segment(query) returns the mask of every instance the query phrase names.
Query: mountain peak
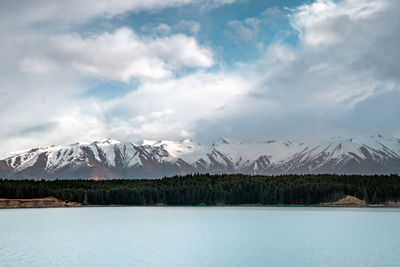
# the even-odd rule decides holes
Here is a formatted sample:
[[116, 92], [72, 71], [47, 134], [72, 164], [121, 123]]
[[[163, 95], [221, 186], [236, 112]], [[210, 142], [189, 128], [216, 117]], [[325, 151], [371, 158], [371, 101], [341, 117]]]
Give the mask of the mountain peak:
[[150, 140], [142, 139], [136, 142], [134, 142], [135, 145], [142, 146], [151, 146], [157, 143], [159, 141]]
[[235, 139], [232, 139], [224, 137], [218, 137], [212, 144], [213, 146], [217, 146], [223, 144], [234, 144], [236, 145], [244, 143], [240, 141]]
[[313, 146], [295, 144], [287, 140], [277, 140], [258, 142], [244, 142], [224, 137], [220, 137], [211, 144], [202, 145], [189, 139], [175, 141], [161, 140], [141, 140], [135, 143], [123, 142], [112, 139], [107, 139], [89, 144], [80, 143], [50, 146], [35, 149], [20, 151], [0, 161], [0, 178], [46, 178], [51, 179], [55, 177], [64, 178], [88, 178], [101, 175], [105, 178], [150, 178], [198, 172], [215, 173], [277, 174], [292, 173], [308, 173], [379, 174], [400, 173], [400, 139], [378, 135], [362, 135], [350, 138], [346, 137], [333, 138], [323, 143]]
[[106, 144], [111, 144], [109, 145], [116, 144], [120, 144], [121, 142], [117, 140], [109, 138], [106, 139], [101, 143]]

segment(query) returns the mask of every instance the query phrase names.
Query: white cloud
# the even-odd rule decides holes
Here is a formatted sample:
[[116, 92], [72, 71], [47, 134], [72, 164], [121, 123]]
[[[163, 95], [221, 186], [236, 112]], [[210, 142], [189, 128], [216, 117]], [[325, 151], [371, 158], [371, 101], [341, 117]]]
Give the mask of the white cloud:
[[0, 111], [0, 124], [4, 125], [0, 131], [0, 153], [4, 153], [22, 149], [26, 149], [32, 146], [41, 146], [53, 144], [76, 142], [72, 139], [87, 141], [105, 136], [102, 130], [104, 126], [100, 107], [96, 102], [82, 99], [76, 97], [82, 90], [82, 86], [61, 75], [51, 75], [50, 79], [42, 75], [38, 76], [34, 75], [25, 77], [19, 75], [15, 77], [6, 77], [2, 76], [2, 80], [8, 82], [0, 84], [0, 88], [5, 90], [8, 94], [2, 94], [0, 101], [2, 108]]
[[78, 142], [89, 142], [109, 137], [122, 140], [136, 141], [143, 138], [156, 139], [166, 138], [173, 139], [184, 137], [200, 138], [196, 134], [196, 122], [200, 120], [216, 121], [223, 118], [236, 109], [236, 102], [246, 95], [251, 86], [240, 74], [219, 72], [215, 74], [204, 72], [195, 72], [180, 78], [171, 78], [164, 80], [146, 80], [135, 90], [124, 97], [108, 101], [96, 99], [79, 97], [79, 93], [83, 90], [82, 85], [72, 83], [61, 76], [54, 76], [52, 80], [46, 79], [42, 76], [31, 76], [23, 81], [14, 82], [15, 86], [26, 90], [11, 91], [12, 95], [7, 96], [0, 114], [0, 124], [8, 126], [0, 131], [0, 144], [2, 153], [28, 148], [53, 144], [64, 144]]
[[37, 73], [41, 73], [52, 70], [58, 65], [60, 69], [65, 68], [72, 68], [83, 74], [88, 74], [94, 77], [123, 81], [128, 82], [132, 79], [160, 79], [169, 77], [176, 71], [182, 68], [210, 67], [214, 64], [212, 51], [209, 48], [200, 46], [195, 38], [180, 34], [162, 37], [153, 37], [139, 36], [134, 32], [127, 28], [121, 28], [112, 33], [106, 33], [99, 35], [83, 38], [77, 34], [69, 34], [51, 38], [47, 48], [43, 53], [47, 53], [47, 58], [43, 59], [30, 57], [22, 60], [21, 64], [23, 71]]
[[[115, 100], [110, 103], [106, 112], [110, 124], [108, 128], [112, 136], [118, 135], [123, 136], [128, 136], [132, 139], [143, 137], [150, 138], [176, 138], [183, 135], [188, 136], [190, 132], [194, 135], [194, 123], [199, 120], [216, 120], [224, 117], [234, 107], [237, 100], [246, 95], [249, 89], [249, 84], [239, 75], [220, 73], [214, 74], [198, 72], [178, 79], [171, 79], [167, 81], [148, 81], [131, 93], [122, 99]], [[123, 109], [123, 116], [118, 116], [120, 109]]]
[[115, 0], [111, 1], [105, 0], [67, 0], [56, 2], [49, 0], [39, 0], [37, 1], [23, 0], [17, 2], [12, 0], [5, 0], [1, 2], [2, 8], [0, 12], [2, 19], [6, 24], [0, 26], [11, 26], [16, 23], [19, 24], [27, 24], [51, 21], [65, 23], [81, 23], [97, 17], [111, 17], [131, 11], [131, 12], [160, 10], [164, 8], [186, 6], [195, 6], [202, 9], [207, 9], [216, 8], [222, 5], [231, 4], [237, 0], [145, 0]]
[[291, 23], [295, 30], [299, 32], [298, 46], [277, 41], [267, 47], [265, 54], [258, 62], [242, 65], [242, 72], [254, 74], [251, 78], [256, 84], [241, 101], [236, 102], [237, 108], [215, 123], [204, 125], [196, 125], [198, 135], [219, 135], [224, 132], [237, 137], [243, 136], [260, 138], [266, 135], [285, 136], [313, 135], [318, 137], [335, 135], [358, 134], [379, 129], [387, 134], [398, 133], [398, 118], [399, 108], [388, 99], [391, 95], [399, 101], [400, 81], [400, 55], [397, 50], [400, 45], [400, 37], [397, 33], [400, 23], [398, 16], [400, 2], [383, 0], [375, 1], [324, 1], [320, 0], [310, 4], [303, 5], [292, 11]]
[[[379, 1], [346, 1], [339, 2], [327, 0], [318, 0], [316, 2], [298, 7], [290, 18], [294, 28], [300, 32], [299, 40], [300, 48], [292, 49], [279, 43], [269, 46], [265, 58], [269, 60], [258, 63], [261, 71], [268, 69], [261, 82], [259, 92], [285, 104], [286, 110], [312, 109], [326, 110], [351, 109], [358, 103], [375, 94], [398, 88], [393, 81], [394, 76], [391, 72], [396, 69], [393, 65], [393, 56], [398, 58], [395, 47], [399, 44], [400, 38], [393, 34], [398, 26], [395, 19], [395, 10], [399, 5], [385, 0]], [[389, 58], [385, 53], [389, 51], [393, 52]]]
[[389, 2], [385, 0], [381, 0], [377, 1], [373, 0], [346, 0], [339, 2], [335, 2], [331, 0], [318, 0], [311, 4], [298, 7], [295, 12], [291, 17], [292, 26], [301, 33], [302, 40], [309, 45], [319, 46], [322, 45], [330, 45], [345, 41], [350, 34], [353, 34], [351, 24], [358, 21], [371, 19], [372, 16], [387, 9]]
[[57, 68], [56, 64], [55, 64], [51, 61], [44, 58], [28, 58], [30, 57], [23, 59], [21, 62], [20, 67], [23, 72], [39, 74], [47, 74], [52, 72], [56, 70]]
[[[304, 5], [294, 10], [290, 19], [295, 30], [300, 33], [298, 46], [277, 41], [267, 47], [262, 58], [256, 62], [242, 64], [234, 71], [206, 69], [214, 63], [211, 49], [198, 43], [194, 37], [177, 33], [177, 29], [163, 26], [163, 33], [140, 36], [131, 30], [123, 28], [115, 32], [86, 36], [67, 34], [53, 38], [50, 43], [27, 36], [20, 36], [16, 39], [6, 38], [1, 51], [2, 58], [0, 78], [0, 125], [4, 126], [0, 132], [0, 147], [3, 152], [42, 145], [88, 141], [109, 137], [125, 140], [135, 140], [143, 138], [157, 138], [174, 139], [182, 137], [191, 137], [202, 140], [226, 134], [243, 139], [262, 138], [273, 135], [279, 138], [298, 136], [330, 136], [338, 134], [355, 134], [378, 129], [385, 134], [398, 135], [399, 131], [400, 63], [400, 36], [397, 32], [400, 26], [398, 15], [400, 5], [398, 1], [381, 0], [373, 1], [326, 1]], [[124, 81], [139, 77], [142, 81], [135, 90], [122, 97], [109, 101], [80, 97], [87, 88], [79, 80], [88, 77], [99, 77]], [[183, 74], [178, 71], [188, 68], [195, 68], [188, 74]], [[12, 67], [12, 62], [17, 62], [22, 74]], [[27, 45], [24, 40], [35, 41]], [[172, 75], [177, 72], [183, 75]]]

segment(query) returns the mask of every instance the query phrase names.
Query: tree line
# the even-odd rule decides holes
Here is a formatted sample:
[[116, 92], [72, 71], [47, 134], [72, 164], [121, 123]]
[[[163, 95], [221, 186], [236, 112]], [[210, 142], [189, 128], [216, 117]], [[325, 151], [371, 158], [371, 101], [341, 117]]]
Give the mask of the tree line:
[[99, 181], [87, 180], [55, 180], [51, 181], [43, 180], [38, 181], [30, 180], [0, 180], [0, 198], [38, 198], [51, 196], [67, 201], [72, 201], [84, 204], [105, 205], [113, 204], [122, 205], [154, 205], [158, 204], [175, 205], [212, 205], [225, 204], [229, 205], [250, 204], [261, 204], [265, 205], [288, 204], [308, 205], [335, 200], [346, 195], [351, 195], [374, 204], [400, 200], [400, 177], [396, 175], [376, 175], [372, 176], [350, 175], [291, 175], [269, 176], [253, 176], [237, 174], [210, 175], [205, 173], [159, 179], [127, 180], [103, 180]]

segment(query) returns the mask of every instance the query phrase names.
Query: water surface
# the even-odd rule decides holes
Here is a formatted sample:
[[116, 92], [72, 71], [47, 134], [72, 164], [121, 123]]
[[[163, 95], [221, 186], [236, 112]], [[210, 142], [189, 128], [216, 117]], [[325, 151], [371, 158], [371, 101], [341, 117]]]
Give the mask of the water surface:
[[343, 208], [259, 207], [94, 207], [88, 208], [16, 209], [0, 210], [0, 266], [7, 266], [400, 266], [400, 209], [392, 208]]

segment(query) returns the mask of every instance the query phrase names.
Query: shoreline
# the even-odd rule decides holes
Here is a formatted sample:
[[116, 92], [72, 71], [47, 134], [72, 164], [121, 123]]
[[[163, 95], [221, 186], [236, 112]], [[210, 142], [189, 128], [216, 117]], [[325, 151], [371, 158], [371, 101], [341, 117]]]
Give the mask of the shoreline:
[[379, 205], [357, 206], [343, 206], [311, 205], [262, 205], [242, 204], [237, 205], [226, 205], [222, 206], [212, 205], [203, 206], [195, 205], [175, 205], [177, 206], [169, 205], [165, 205], [161, 206], [157, 205], [91, 205], [71, 206], [73, 207], [65, 206], [54, 206], [50, 207], [46, 206], [24, 207], [0, 207], [0, 210], [21, 209], [35, 209], [58, 208], [109, 208], [116, 207], [120, 208], [139, 207], [170, 208], [172, 207], [177, 208], [183, 208], [187, 207], [200, 208], [232, 208], [237, 207], [260, 208], [264, 207], [267, 208], [392, 208], [396, 209], [400, 208], [400, 206]]
[[58, 199], [54, 197], [45, 197], [43, 198], [20, 199], [14, 199], [0, 198], [0, 209], [21, 208], [45, 208], [66, 207], [77, 207], [81, 206], [81, 204], [76, 202], [68, 202]]
[[12, 199], [0, 198], [0, 209], [38, 208], [69, 208], [102, 207], [300, 207], [321, 207], [344, 208], [400, 208], [400, 202], [389, 202], [378, 204], [369, 204], [364, 201], [351, 196], [346, 196], [336, 201], [309, 205], [287, 204], [277, 204], [273, 205], [269, 204], [233, 204], [233, 205], [222, 203], [218, 203], [214, 205], [169, 205], [162, 203], [158, 203], [150, 205], [123, 205], [119, 204], [101, 205], [97, 205], [91, 204], [85, 205], [75, 202], [68, 202], [52, 197], [25, 199]]

